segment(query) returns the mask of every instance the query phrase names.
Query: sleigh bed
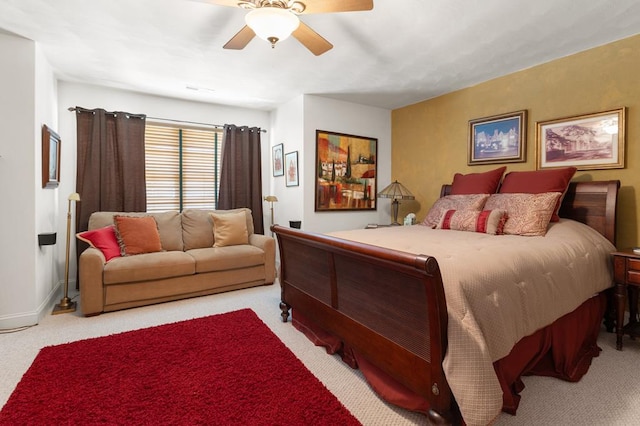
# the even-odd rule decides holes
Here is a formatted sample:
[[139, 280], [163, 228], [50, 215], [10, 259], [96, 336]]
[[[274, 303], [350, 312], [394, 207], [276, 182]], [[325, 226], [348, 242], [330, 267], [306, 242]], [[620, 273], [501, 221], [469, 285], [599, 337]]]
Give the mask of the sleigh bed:
[[[515, 414], [522, 388], [521, 376], [530, 374], [547, 375], [575, 381], [585, 374], [593, 357], [598, 356], [597, 338], [605, 312], [612, 282], [609, 254], [614, 247], [618, 181], [571, 183], [563, 199], [558, 223], [551, 223], [545, 237], [524, 237], [512, 235], [491, 235], [435, 229], [419, 225], [348, 231], [322, 235], [274, 225], [279, 245], [282, 320], [286, 322], [292, 309], [294, 325], [317, 344], [325, 346], [330, 353], [340, 353], [346, 362], [361, 369], [370, 385], [386, 400], [408, 409], [424, 412], [432, 424], [487, 424], [492, 422], [501, 410]], [[503, 251], [536, 250], [535, 246], [554, 239], [560, 253], [533, 255], [538, 263], [526, 261], [522, 272], [497, 248], [512, 239], [516, 245]], [[465, 270], [479, 269], [483, 263], [491, 269], [472, 279], [486, 282], [484, 287], [458, 285], [453, 291], [451, 281], [464, 282]], [[416, 252], [417, 240], [435, 240], [431, 253]], [[492, 284], [505, 278], [513, 281], [505, 293]], [[573, 233], [588, 240], [574, 245], [567, 243]], [[593, 244], [599, 254], [583, 253], [582, 246]], [[578, 278], [579, 283], [569, 284], [585, 268], [588, 278]], [[444, 185], [441, 195], [446, 196], [451, 186]], [[454, 240], [454, 249], [446, 248], [448, 239]], [[614, 325], [604, 320], [609, 332]], [[561, 259], [557, 268], [553, 259]]]

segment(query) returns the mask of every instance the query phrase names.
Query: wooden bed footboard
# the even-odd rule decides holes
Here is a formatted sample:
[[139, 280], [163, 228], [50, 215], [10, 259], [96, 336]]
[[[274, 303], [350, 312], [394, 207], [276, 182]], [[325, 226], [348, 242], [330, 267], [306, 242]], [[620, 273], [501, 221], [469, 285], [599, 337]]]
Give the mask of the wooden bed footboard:
[[414, 392], [428, 400], [430, 404], [429, 419], [432, 424], [451, 424], [457, 416], [451, 391], [445, 378], [442, 364], [447, 348], [447, 311], [442, 280], [437, 260], [430, 256], [410, 254], [275, 225], [271, 229], [277, 235], [281, 260], [282, 320], [287, 322], [290, 308], [298, 310], [307, 318], [323, 329], [331, 333], [356, 350], [370, 362]]

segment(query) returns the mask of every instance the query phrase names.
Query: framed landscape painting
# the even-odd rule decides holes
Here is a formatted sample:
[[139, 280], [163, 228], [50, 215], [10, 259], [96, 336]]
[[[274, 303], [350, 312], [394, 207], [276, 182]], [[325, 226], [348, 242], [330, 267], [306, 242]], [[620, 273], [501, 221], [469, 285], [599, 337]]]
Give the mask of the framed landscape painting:
[[527, 110], [515, 112], [476, 119], [469, 121], [469, 132], [468, 165], [526, 162], [526, 148]]
[[315, 211], [376, 210], [377, 178], [377, 138], [367, 137], [317, 130], [316, 135], [316, 160]]
[[625, 134], [625, 107], [613, 110], [546, 121], [536, 123], [537, 163], [538, 169], [573, 166], [580, 170], [624, 168]]

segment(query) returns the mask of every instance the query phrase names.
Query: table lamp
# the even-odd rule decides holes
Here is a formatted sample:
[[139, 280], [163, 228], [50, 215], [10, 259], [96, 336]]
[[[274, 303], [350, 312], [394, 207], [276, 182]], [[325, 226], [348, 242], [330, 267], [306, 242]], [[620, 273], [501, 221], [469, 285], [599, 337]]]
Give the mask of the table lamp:
[[400, 225], [397, 219], [398, 216], [399, 200], [411, 200], [416, 199], [409, 190], [396, 180], [377, 194], [378, 198], [388, 198], [392, 199], [392, 205], [393, 223], [390, 225]]

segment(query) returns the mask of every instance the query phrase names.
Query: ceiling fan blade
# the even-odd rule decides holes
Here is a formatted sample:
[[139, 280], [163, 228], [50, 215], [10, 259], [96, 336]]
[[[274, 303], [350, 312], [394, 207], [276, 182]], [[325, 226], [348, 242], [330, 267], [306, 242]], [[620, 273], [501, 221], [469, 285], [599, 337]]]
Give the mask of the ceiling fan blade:
[[215, 4], [223, 6], [238, 7], [239, 0], [191, 0], [194, 1], [200, 2], [204, 3]]
[[359, 11], [364, 11], [373, 9], [373, 0], [301, 0], [301, 2], [305, 4], [306, 8], [302, 13], [305, 14], [338, 12]]
[[242, 29], [227, 42], [223, 47], [225, 49], [230, 49], [239, 50], [244, 48], [255, 36], [254, 31], [249, 27], [245, 25]]
[[291, 34], [315, 55], [318, 56], [326, 52], [334, 46], [304, 23], [300, 22], [299, 27]]

